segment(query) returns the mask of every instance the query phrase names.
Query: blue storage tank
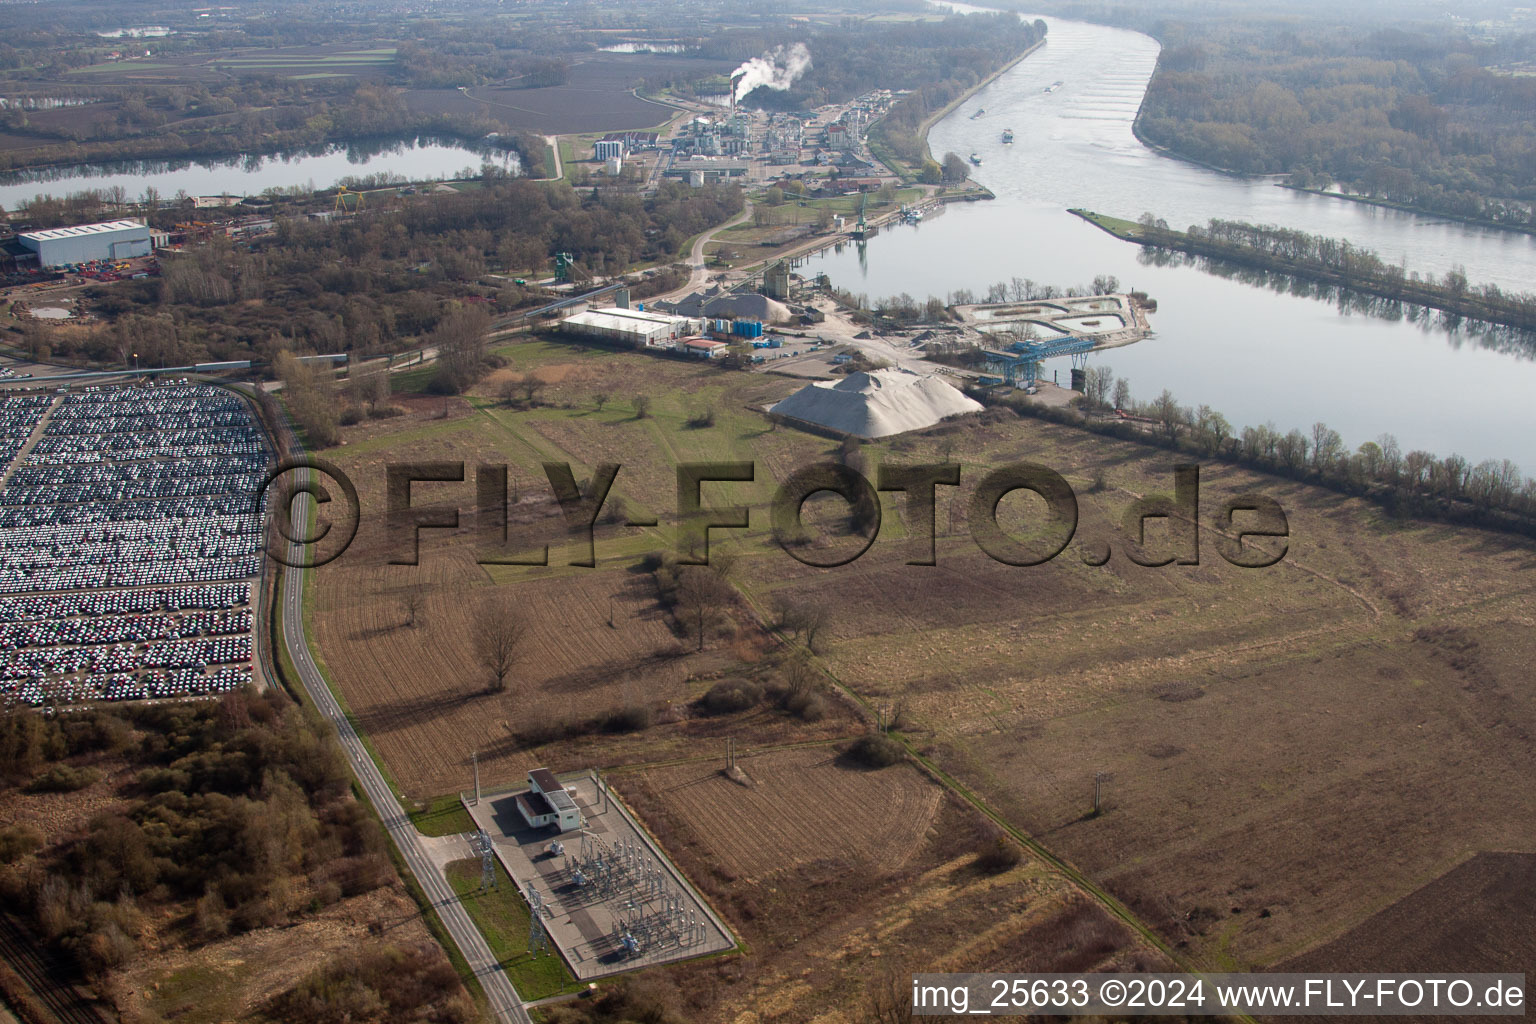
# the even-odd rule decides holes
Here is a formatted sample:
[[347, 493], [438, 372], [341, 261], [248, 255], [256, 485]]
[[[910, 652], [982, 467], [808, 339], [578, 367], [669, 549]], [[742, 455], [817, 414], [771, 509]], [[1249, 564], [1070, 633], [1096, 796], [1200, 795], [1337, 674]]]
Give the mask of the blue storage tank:
[[763, 332], [763, 325], [760, 321], [738, 320], [731, 325], [731, 334], [749, 339], [761, 337]]

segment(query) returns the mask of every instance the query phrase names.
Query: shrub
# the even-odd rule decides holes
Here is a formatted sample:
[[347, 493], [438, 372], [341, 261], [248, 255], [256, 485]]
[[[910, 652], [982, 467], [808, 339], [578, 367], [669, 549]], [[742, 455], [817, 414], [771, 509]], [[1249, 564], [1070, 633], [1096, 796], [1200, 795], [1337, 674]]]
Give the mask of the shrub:
[[883, 768], [897, 763], [905, 757], [905, 750], [898, 742], [883, 734], [869, 733], [857, 740], [846, 752], [846, 757], [857, 764], [872, 768]]
[[652, 713], [650, 708], [642, 705], [632, 705], [611, 711], [601, 718], [601, 730], [607, 733], [619, 733], [639, 731], [649, 727], [652, 721]]
[[343, 426], [350, 426], [358, 424], [363, 418], [362, 412], [355, 406], [349, 405], [341, 413], [339, 422]]
[[700, 699], [701, 706], [711, 714], [727, 714], [746, 710], [758, 704], [763, 698], [763, 689], [751, 680], [737, 679], [727, 679], [714, 684]]
[[327, 965], [272, 1001], [267, 1010], [274, 1019], [332, 1024], [362, 1020], [392, 1024], [409, 1021], [433, 1021], [442, 1024], [460, 1024], [477, 1018], [472, 1007], [457, 992], [459, 980], [449, 962], [434, 948], [406, 948], [388, 946], [356, 954], [353, 958]]
[[686, 426], [691, 429], [699, 429], [713, 427], [716, 421], [716, 416], [714, 408], [707, 408], [690, 415], [686, 422]]
[[101, 778], [101, 772], [92, 768], [76, 768], [59, 763], [35, 778], [27, 788], [30, 793], [62, 793], [79, 791], [93, 784]]
[[0, 864], [12, 863], [40, 849], [43, 843], [43, 836], [33, 828], [23, 825], [13, 825], [0, 830]]
[[813, 692], [790, 694], [783, 702], [783, 706], [786, 711], [807, 722], [819, 721], [826, 716], [827, 710], [826, 702], [820, 695]]
[[1023, 859], [1019, 846], [1002, 835], [997, 835], [982, 845], [975, 862], [979, 869], [989, 874], [999, 874], [1016, 866]]

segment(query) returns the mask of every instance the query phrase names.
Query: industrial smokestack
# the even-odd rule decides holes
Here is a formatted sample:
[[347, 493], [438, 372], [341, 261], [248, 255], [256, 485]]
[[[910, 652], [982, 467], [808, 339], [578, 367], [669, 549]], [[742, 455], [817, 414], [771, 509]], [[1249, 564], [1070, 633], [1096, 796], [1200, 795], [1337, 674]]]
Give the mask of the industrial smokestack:
[[746, 79], [745, 87], [739, 91], [744, 95], [760, 87], [765, 87], [775, 90], [787, 90], [811, 65], [811, 56], [807, 46], [798, 42], [788, 47], [778, 47], [762, 56], [746, 61], [731, 74], [731, 104], [733, 113], [740, 80]]
[[729, 80], [729, 96], [730, 100], [729, 107], [730, 114], [734, 116], [736, 105], [737, 87], [742, 78], [748, 73], [743, 69], [733, 73]]

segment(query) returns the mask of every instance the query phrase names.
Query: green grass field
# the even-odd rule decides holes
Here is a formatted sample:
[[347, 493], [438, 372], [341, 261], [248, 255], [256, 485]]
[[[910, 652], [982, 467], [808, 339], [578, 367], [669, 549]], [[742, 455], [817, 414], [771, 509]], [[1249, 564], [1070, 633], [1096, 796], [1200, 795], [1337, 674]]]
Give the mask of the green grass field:
[[535, 955], [528, 952], [529, 910], [518, 890], [500, 864], [496, 865], [497, 889], [480, 890], [481, 866], [479, 860], [452, 861], [446, 868], [447, 878], [509, 978], [524, 999], [532, 1000], [578, 991], [583, 987], [572, 975], [557, 952]]
[[408, 815], [419, 832], [426, 836], [439, 837], [475, 831], [476, 826], [457, 794], [451, 794], [431, 799], [423, 809], [410, 811]]

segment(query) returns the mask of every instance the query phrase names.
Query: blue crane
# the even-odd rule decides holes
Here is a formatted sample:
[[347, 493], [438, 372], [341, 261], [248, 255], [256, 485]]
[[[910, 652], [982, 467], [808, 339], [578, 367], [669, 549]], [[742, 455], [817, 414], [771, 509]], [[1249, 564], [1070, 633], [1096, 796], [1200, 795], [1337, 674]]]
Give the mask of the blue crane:
[[1007, 351], [985, 349], [987, 370], [999, 375], [1009, 384], [1016, 387], [1033, 387], [1036, 381], [1037, 364], [1048, 357], [1071, 355], [1074, 368], [1079, 368], [1086, 363], [1087, 355], [1095, 346], [1093, 339], [1069, 337], [1041, 341], [1015, 341]]

